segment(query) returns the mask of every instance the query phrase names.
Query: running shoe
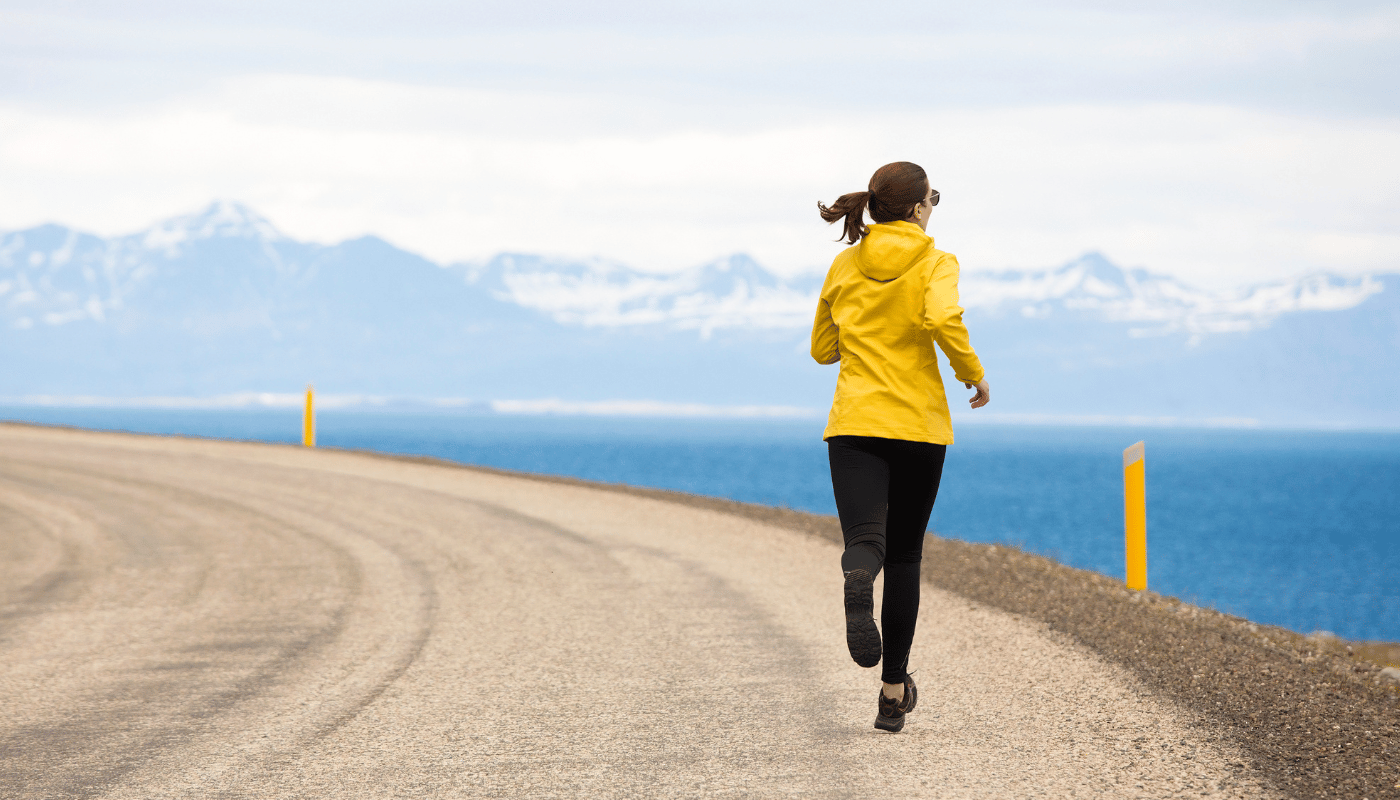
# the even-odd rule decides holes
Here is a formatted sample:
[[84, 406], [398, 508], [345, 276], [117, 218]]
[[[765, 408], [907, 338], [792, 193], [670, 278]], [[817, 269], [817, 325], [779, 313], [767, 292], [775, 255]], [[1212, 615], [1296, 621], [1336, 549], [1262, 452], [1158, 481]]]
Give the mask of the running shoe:
[[881, 637], [873, 616], [873, 578], [869, 571], [862, 568], [845, 572], [844, 600], [847, 630], [848, 649], [853, 660], [862, 667], [873, 667], [880, 662], [882, 651]]
[[904, 697], [898, 701], [886, 697], [882, 690], [879, 695], [877, 716], [874, 725], [877, 729], [893, 732], [899, 732], [904, 725], [906, 715], [914, 710], [917, 704], [917, 690], [911, 675], [907, 676], [904, 685]]

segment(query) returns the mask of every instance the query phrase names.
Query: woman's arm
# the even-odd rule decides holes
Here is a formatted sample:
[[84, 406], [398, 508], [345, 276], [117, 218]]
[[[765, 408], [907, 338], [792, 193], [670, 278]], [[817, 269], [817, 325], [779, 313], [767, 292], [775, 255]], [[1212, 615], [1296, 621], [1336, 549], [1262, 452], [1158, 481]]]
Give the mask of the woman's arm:
[[828, 301], [819, 297], [811, 339], [811, 355], [817, 363], [825, 365], [835, 363], [840, 360], [839, 345], [839, 328], [833, 320]]
[[925, 290], [925, 315], [924, 324], [948, 359], [958, 380], [968, 384], [980, 384], [985, 376], [984, 370], [970, 343], [970, 337], [962, 319], [963, 310], [958, 304], [958, 280], [960, 269], [956, 257], [945, 253], [939, 253]]

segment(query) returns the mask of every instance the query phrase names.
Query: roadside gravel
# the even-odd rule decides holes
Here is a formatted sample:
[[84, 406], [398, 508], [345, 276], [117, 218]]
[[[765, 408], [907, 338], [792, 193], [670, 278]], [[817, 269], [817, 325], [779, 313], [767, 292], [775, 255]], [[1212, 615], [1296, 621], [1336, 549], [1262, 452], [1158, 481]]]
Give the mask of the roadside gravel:
[[[970, 543], [929, 535], [926, 540], [923, 577], [930, 585], [1048, 625], [1128, 669], [1155, 690], [1199, 714], [1197, 723], [1213, 735], [1238, 744], [1249, 757], [1242, 770], [1291, 797], [1400, 798], [1400, 682], [1382, 664], [1360, 657], [1344, 642], [1259, 624], [1151, 592], [1131, 592], [1118, 581], [1010, 547]], [[834, 517], [645, 488], [612, 486], [615, 490], [716, 509], [800, 531], [840, 543], [840, 524]], [[1395, 645], [1353, 648], [1368, 654], [1395, 657]]]

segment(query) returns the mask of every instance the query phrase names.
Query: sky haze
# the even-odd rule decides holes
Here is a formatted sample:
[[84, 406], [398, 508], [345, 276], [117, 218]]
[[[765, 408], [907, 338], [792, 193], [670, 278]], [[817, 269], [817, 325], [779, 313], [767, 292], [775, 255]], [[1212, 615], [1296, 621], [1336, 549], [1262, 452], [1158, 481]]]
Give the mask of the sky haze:
[[513, 251], [614, 259], [642, 269], [668, 272], [741, 251], [782, 274], [824, 270], [839, 248], [814, 205], [863, 188], [874, 168], [892, 159], [921, 162], [944, 197], [929, 231], [970, 270], [1047, 267], [1096, 250], [1119, 262], [1217, 289], [1322, 270], [1351, 274], [1400, 269], [1400, 93], [1400, 5], [1393, 3], [1063, 3], [925, 4], [857, 7], [841, 3], [534, 3], [524, 7], [474, 3], [5, 3], [0, 16], [0, 230], [56, 221], [106, 235], [129, 232], [220, 198], [248, 203], [291, 235], [330, 243], [370, 232], [443, 263]]

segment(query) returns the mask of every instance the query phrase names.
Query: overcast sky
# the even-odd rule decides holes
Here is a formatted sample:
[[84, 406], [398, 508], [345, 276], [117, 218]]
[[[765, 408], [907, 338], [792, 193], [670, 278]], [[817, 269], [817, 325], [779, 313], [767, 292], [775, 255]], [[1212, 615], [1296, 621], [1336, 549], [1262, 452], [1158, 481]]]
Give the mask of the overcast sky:
[[0, 230], [54, 221], [105, 234], [130, 232], [220, 198], [246, 202], [292, 236], [329, 243], [370, 232], [443, 263], [516, 251], [611, 258], [642, 269], [671, 270], [744, 251], [778, 272], [823, 270], [838, 250], [814, 203], [864, 188], [873, 169], [893, 159], [920, 162], [943, 195], [929, 231], [970, 270], [1050, 267], [1095, 249], [1124, 266], [1142, 267], [1214, 288], [1322, 271], [1400, 271], [1400, 3], [1109, 3], [857, 4], [848, 2], [566, 3], [396, 2], [15, 2], [0, 0]]

